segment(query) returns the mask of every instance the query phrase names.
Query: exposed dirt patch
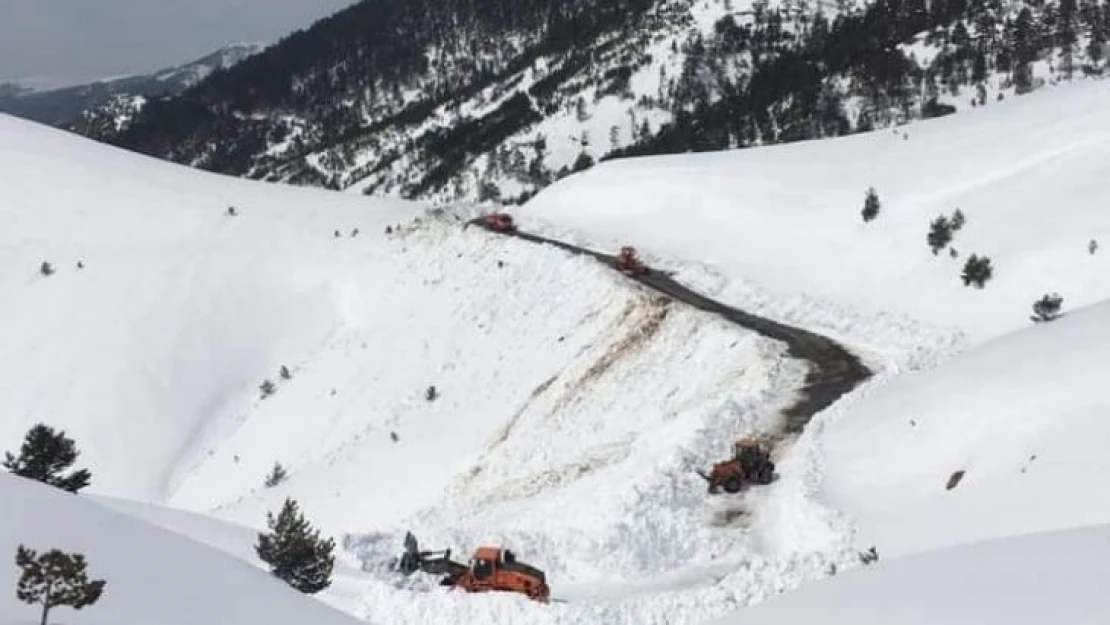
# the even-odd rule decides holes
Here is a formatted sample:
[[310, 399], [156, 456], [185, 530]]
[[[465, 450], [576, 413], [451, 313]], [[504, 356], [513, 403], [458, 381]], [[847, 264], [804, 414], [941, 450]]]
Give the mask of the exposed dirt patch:
[[576, 380], [567, 385], [559, 399], [548, 413], [553, 418], [566, 406], [584, 393], [590, 386], [598, 381], [615, 365], [622, 360], [628, 358], [647, 345], [658, 332], [671, 310], [673, 302], [669, 298], [655, 296], [635, 299], [627, 305], [616, 324], [616, 328], [626, 328], [617, 340]]

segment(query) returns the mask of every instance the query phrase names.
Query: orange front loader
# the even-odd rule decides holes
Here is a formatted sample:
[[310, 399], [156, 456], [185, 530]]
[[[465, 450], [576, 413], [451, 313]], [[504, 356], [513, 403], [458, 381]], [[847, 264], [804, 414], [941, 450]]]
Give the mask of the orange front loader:
[[708, 492], [715, 495], [721, 489], [728, 493], [736, 493], [750, 485], [765, 485], [773, 482], [775, 466], [768, 452], [753, 439], [743, 438], [735, 442], [733, 458], [714, 464], [709, 474], [697, 470], [700, 476], [708, 482]]

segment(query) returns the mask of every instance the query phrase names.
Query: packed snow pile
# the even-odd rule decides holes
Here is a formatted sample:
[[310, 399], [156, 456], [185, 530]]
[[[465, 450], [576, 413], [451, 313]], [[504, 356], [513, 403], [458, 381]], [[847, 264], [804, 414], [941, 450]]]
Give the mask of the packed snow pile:
[[[519, 210], [522, 220], [535, 219], [585, 236], [610, 250], [621, 244], [636, 244], [648, 257], [702, 262], [725, 279], [716, 284], [701, 277], [699, 284], [714, 286], [722, 298], [742, 307], [750, 305], [751, 282], [777, 302], [794, 301], [827, 310], [829, 303], [867, 317], [904, 317], [937, 329], [960, 330], [976, 342], [1028, 325], [1032, 302], [1049, 292], [1063, 295], [1065, 308], [1075, 308], [1110, 297], [1110, 254], [1097, 246], [1110, 244], [1110, 185], [1110, 117], [1110, 82], [1096, 81], [1065, 85], [952, 116], [849, 137], [734, 151], [608, 161], [544, 190]], [[950, 222], [958, 209], [964, 216], [962, 227], [952, 230], [952, 240], [934, 256], [926, 240], [932, 222], [941, 216]], [[982, 290], [962, 283], [961, 272], [972, 255], [989, 258], [993, 274]], [[874, 188], [880, 204], [877, 217], [867, 223], [861, 217], [868, 188]], [[870, 326], [842, 329], [857, 345], [875, 342]], [[836, 327], [837, 322], [814, 316], [810, 322]]]
[[1110, 619], [1110, 596], [1105, 591], [1105, 581], [1110, 573], [1110, 525], [1099, 526], [982, 542], [879, 563], [776, 598], [706, 625], [810, 625], [816, 621], [830, 625], [938, 625], [942, 624], [1041, 625], [1046, 622], [1076, 624], [1102, 623]]
[[301, 594], [256, 567], [171, 532], [108, 509], [94, 501], [0, 472], [0, 501], [4, 501], [4, 513], [0, 515], [0, 551], [6, 560], [0, 571], [0, 623], [13, 625], [39, 622], [40, 609], [17, 601], [14, 590], [20, 571], [9, 560], [21, 544], [40, 553], [56, 548], [86, 555], [89, 579], [107, 581], [98, 603], [78, 611], [58, 606], [50, 612], [51, 622], [84, 625], [154, 624], [171, 625], [240, 624], [266, 623], [270, 625], [317, 623], [324, 625], [353, 625], [360, 621]]
[[[826, 490], [835, 507], [858, 515], [865, 538], [889, 555], [1002, 536], [1110, 522], [1110, 499], [1091, 495], [1102, 491], [1110, 466], [1105, 444], [1110, 440], [1110, 390], [1106, 383], [1104, 361], [1110, 350], [1110, 302], [1104, 302], [984, 344], [930, 371], [903, 376], [874, 391], [825, 432]], [[949, 480], [959, 471], [959, 481], [948, 491]]]

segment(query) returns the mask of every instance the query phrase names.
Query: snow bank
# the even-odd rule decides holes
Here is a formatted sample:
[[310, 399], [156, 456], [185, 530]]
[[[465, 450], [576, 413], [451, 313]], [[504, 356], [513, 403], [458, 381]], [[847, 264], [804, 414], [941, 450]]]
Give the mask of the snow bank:
[[1102, 623], [1110, 619], [1110, 596], [1105, 591], [1105, 581], [1110, 573], [1110, 526], [1101, 526], [984, 542], [878, 563], [769, 601], [706, 625], [727, 625], [753, 623], [764, 625], [807, 625], [818, 622], [834, 625], [938, 625], [971, 624], [1040, 625], [1044, 623]]
[[[1110, 473], [1106, 444], [1110, 439], [1110, 426], [1105, 417], [1110, 405], [1104, 370], [1105, 357], [1110, 351], [1110, 303], [1101, 303], [977, 347], [928, 372], [905, 375], [874, 391], [825, 431], [826, 491], [834, 506], [859, 516], [863, 540], [890, 555], [989, 538], [1110, 522], [1110, 501], [1092, 494], [1103, 491], [1103, 477]], [[945, 490], [950, 475], [958, 470], [967, 472], [953, 490]]]
[[[358, 621], [294, 590], [261, 570], [200, 544], [110, 510], [82, 496], [76, 496], [0, 472], [0, 496], [6, 513], [0, 515], [0, 552], [9, 558], [20, 543], [41, 553], [53, 548], [86, 554], [90, 578], [108, 582], [99, 603], [78, 611], [60, 606], [51, 612], [52, 621], [84, 625], [135, 623], [170, 625], [250, 624], [263, 623], [270, 625], [316, 623], [323, 625], [351, 625]], [[38, 623], [38, 608], [17, 602], [14, 591], [20, 570], [9, 563], [0, 568], [0, 586], [8, 591], [0, 594], [0, 623]]]
[[[1104, 113], [1110, 102], [1110, 82], [1093, 81], [1066, 85], [953, 116], [921, 122], [892, 131], [736, 151], [610, 161], [551, 186], [521, 208], [520, 216], [585, 233], [608, 249], [628, 242], [664, 258], [703, 262], [734, 280], [751, 280], [780, 299], [815, 298], [870, 316], [901, 315], [981, 341], [1027, 325], [1031, 303], [1047, 292], [1058, 291], [1072, 309], [1110, 296], [1110, 254], [1087, 252], [1091, 239], [1110, 240], [1110, 213], [1104, 210], [1110, 191], [1105, 182], [1110, 171], [1110, 121]], [[966, 216], [966, 225], [954, 235], [955, 259], [946, 250], [934, 257], [925, 242], [930, 222], [939, 215], [951, 216], [958, 207]], [[995, 275], [983, 291], [963, 286], [959, 275], [970, 254], [991, 257]], [[877, 220], [864, 224], [860, 215], [867, 188], [875, 186], [883, 207]], [[721, 285], [721, 295], [741, 307], [748, 303]], [[866, 344], [869, 326], [855, 336]]]

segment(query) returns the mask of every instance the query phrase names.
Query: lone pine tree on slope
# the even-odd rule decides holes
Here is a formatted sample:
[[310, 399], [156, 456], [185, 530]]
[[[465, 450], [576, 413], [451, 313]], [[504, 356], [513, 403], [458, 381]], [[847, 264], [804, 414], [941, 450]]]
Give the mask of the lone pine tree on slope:
[[65, 436], [65, 431], [56, 431], [44, 424], [40, 423], [32, 427], [26, 435], [17, 458], [7, 451], [2, 466], [15, 475], [39, 481], [64, 490], [75, 493], [89, 485], [91, 480], [91, 473], [86, 469], [76, 470], [66, 476], [61, 474], [74, 464], [79, 454], [73, 440]]
[[872, 187], [868, 189], [865, 199], [865, 205], [861, 212], [862, 217], [865, 222], [868, 222], [877, 217], [880, 211], [880, 202], [876, 190]]
[[927, 238], [927, 242], [933, 254], [937, 255], [939, 251], [951, 243], [953, 236], [952, 234], [953, 230], [951, 222], [944, 216], [938, 216], [930, 225], [930, 229]]
[[259, 534], [255, 549], [258, 556], [270, 566], [272, 574], [303, 593], [314, 594], [330, 586], [334, 560], [334, 539], [320, 540], [319, 530], [313, 529], [300, 512], [296, 502], [288, 497], [276, 519], [272, 512], [267, 514], [267, 524], [271, 531], [267, 534]]
[[1050, 294], [1045, 294], [1041, 299], [1034, 302], [1033, 307], [1034, 314], [1030, 319], [1036, 323], [1042, 323], [1054, 320], [1059, 317], [1063, 299], [1057, 292]]
[[981, 257], [973, 253], [966, 262], [961, 277], [964, 285], [967, 286], [974, 284], [977, 288], [983, 288], [986, 282], [992, 278], [993, 274], [993, 269], [991, 261], [988, 257]]
[[86, 570], [87, 564], [82, 554], [68, 554], [56, 549], [38, 555], [35, 551], [19, 545], [16, 555], [16, 563], [22, 570], [17, 589], [17, 599], [32, 605], [42, 604], [41, 625], [47, 625], [49, 612], [54, 606], [68, 606], [77, 610], [96, 603], [102, 595], [106, 582], [102, 580], [89, 580]]

